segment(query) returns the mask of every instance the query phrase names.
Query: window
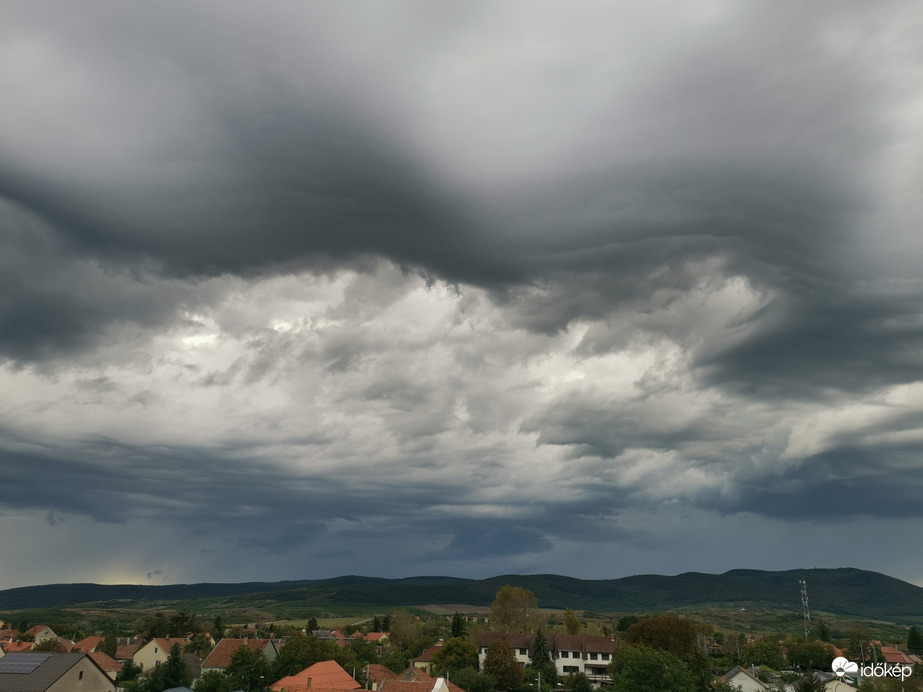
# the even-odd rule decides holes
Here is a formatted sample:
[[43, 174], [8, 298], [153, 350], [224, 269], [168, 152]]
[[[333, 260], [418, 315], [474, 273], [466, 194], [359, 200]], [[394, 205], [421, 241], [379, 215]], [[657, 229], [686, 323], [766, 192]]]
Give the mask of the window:
[[608, 653], [603, 653], [602, 655], [601, 653], [602, 660], [606, 661], [609, 660], [610, 656]]
[[590, 660], [598, 660], [598, 654], [596, 653], [590, 653]]
[[563, 658], [568, 658], [568, 653], [567, 651], [563, 651], [561, 652], [560, 653], [560, 657]]
[[84, 671], [79, 671], [78, 676], [78, 680], [82, 680], [83, 678]]
[[522, 655], [528, 655], [528, 650], [524, 648], [520, 648], [519, 650], [519, 654]]
[[571, 674], [578, 673], [579, 671], [579, 667], [577, 666], [563, 666], [563, 672], [566, 674]]

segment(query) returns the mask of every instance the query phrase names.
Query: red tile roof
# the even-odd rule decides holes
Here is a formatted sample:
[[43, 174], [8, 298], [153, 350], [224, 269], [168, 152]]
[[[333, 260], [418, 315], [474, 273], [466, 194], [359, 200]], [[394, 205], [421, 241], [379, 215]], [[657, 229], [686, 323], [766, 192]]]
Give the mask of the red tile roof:
[[96, 647], [103, 641], [103, 637], [99, 636], [89, 636], [77, 642], [72, 646], [72, 651], [78, 651], [82, 653], [89, 653], [95, 651]]
[[367, 641], [372, 642], [376, 642], [385, 639], [389, 638], [389, 633], [385, 632], [371, 632], [366, 636]]
[[283, 678], [271, 685], [270, 689], [279, 692], [305, 692], [309, 690], [319, 689], [327, 691], [343, 691], [360, 689], [361, 685], [346, 671], [334, 661], [324, 661], [315, 664], [295, 675]]
[[22, 641], [15, 641], [2, 644], [6, 653], [27, 651], [31, 651], [34, 646], [34, 642]]
[[480, 647], [488, 647], [495, 640], [501, 639], [507, 642], [512, 648], [517, 649], [523, 648], [527, 649], [531, 647], [532, 635], [527, 633], [495, 632], [485, 632], [481, 638]]
[[132, 644], [128, 644], [120, 645], [117, 649], [115, 658], [118, 660], [131, 660], [137, 652], [143, 645], [143, 643], [136, 643]]
[[882, 655], [887, 663], [892, 664], [899, 664], [912, 663], [913, 661], [904, 653], [893, 647], [885, 646], [880, 647]]
[[203, 669], [223, 669], [227, 667], [234, 653], [241, 648], [246, 648], [251, 651], [263, 651], [267, 646], [271, 644], [271, 640], [265, 639], [237, 638], [223, 638], [201, 664]]
[[429, 662], [432, 660], [432, 656], [437, 652], [441, 650], [443, 644], [438, 644], [423, 651], [420, 656], [416, 657], [413, 661], [418, 662]]
[[174, 644], [179, 644], [182, 650], [189, 644], [189, 639], [176, 637], [178, 638], [154, 638], [153, 640], [164, 653], [169, 654]]
[[[395, 679], [383, 681], [379, 688], [378, 692], [430, 692], [437, 682], [437, 678], [434, 678], [424, 673], [418, 668], [411, 666], [400, 674]], [[453, 683], [446, 681], [450, 692], [464, 692], [462, 689]]]
[[87, 654], [101, 669], [107, 673], [111, 673], [116, 674], [121, 671], [122, 667], [114, 658], [103, 652], [91, 652]]
[[386, 667], [380, 664], [368, 664], [363, 670], [363, 674], [365, 678], [380, 685], [385, 680], [392, 679], [396, 679], [398, 675]]

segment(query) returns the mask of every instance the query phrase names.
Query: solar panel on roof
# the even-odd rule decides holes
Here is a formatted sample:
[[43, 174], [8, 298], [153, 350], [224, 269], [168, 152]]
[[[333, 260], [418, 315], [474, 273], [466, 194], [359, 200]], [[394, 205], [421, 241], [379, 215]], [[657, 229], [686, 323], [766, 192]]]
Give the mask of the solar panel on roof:
[[0, 659], [0, 673], [15, 674], [28, 674], [32, 672], [49, 658], [51, 654], [45, 653], [21, 653], [8, 655]]

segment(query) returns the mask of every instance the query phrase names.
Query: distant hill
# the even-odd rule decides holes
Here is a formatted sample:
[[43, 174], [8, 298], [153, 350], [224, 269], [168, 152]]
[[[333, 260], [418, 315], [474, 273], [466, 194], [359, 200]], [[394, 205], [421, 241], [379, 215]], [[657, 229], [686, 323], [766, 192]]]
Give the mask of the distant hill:
[[543, 608], [568, 608], [616, 613], [674, 610], [687, 607], [738, 607], [800, 611], [799, 579], [807, 580], [811, 609], [843, 616], [897, 622], [923, 619], [923, 588], [878, 573], [850, 568], [795, 570], [777, 572], [737, 569], [718, 575], [691, 572], [674, 576], [642, 575], [610, 580], [586, 580], [557, 575], [504, 575], [481, 580], [426, 576], [397, 579], [351, 576], [319, 580], [226, 584], [212, 583], [156, 586], [128, 585], [66, 584], [16, 588], [0, 591], [0, 611], [93, 605], [97, 607], [145, 607], [145, 603], [226, 599], [242, 605], [256, 603], [331, 609], [346, 606], [378, 606], [387, 607], [460, 602], [474, 606], [489, 606], [499, 588], [507, 583], [533, 590]]

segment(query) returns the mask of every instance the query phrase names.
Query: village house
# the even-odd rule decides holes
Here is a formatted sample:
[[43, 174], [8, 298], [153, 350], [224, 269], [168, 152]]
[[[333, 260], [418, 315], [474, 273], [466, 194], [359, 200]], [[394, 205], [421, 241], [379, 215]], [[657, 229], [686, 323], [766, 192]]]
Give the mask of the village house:
[[31, 637], [33, 642], [37, 645], [49, 640], [55, 640], [59, 638], [50, 627], [42, 625], [35, 625], [24, 634]]
[[757, 677], [754, 669], [748, 669], [740, 666], [736, 666], [719, 679], [719, 683], [726, 683], [732, 687], [737, 689], [741, 692], [767, 692], [770, 688]]
[[323, 661], [308, 667], [295, 675], [285, 677], [270, 685], [269, 689], [275, 692], [307, 692], [311, 690], [323, 690], [327, 692], [345, 692], [362, 688], [361, 686], [350, 674], [334, 661]]
[[443, 643], [441, 640], [440, 642], [433, 646], [426, 649], [417, 657], [410, 661], [411, 665], [421, 670], [428, 675], [432, 672], [432, 658], [434, 654], [441, 650]]
[[232, 638], [222, 638], [209, 655], [202, 661], [201, 668], [202, 672], [215, 671], [224, 672], [235, 652], [242, 648], [252, 651], [260, 651], [270, 663], [276, 659], [277, 653], [276, 645], [272, 640], [266, 639]]
[[182, 648], [189, 644], [189, 640], [184, 638], [154, 638], [142, 646], [137, 650], [132, 658], [134, 664], [141, 666], [143, 673], [160, 665], [168, 659], [170, 650], [174, 644], [178, 644]]
[[[583, 673], [596, 685], [611, 683], [609, 668], [618, 641], [615, 636], [603, 636], [552, 634], [546, 637], [546, 644], [558, 675], [562, 676]], [[535, 634], [500, 632], [487, 632], [482, 636], [478, 650], [480, 666], [483, 666], [489, 645], [495, 640], [500, 639], [507, 641], [513, 649], [517, 662], [524, 667], [530, 663], [530, 653]]]
[[8, 691], [18, 690], [30, 692], [115, 692], [115, 683], [88, 655], [81, 653], [39, 652], [16, 652], [7, 654], [0, 661], [0, 690]]

